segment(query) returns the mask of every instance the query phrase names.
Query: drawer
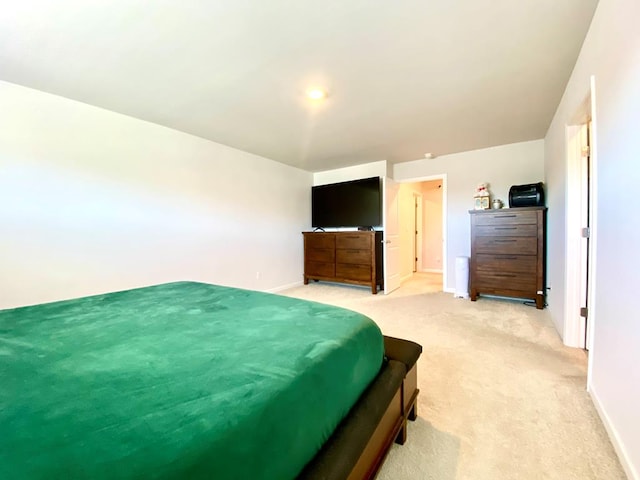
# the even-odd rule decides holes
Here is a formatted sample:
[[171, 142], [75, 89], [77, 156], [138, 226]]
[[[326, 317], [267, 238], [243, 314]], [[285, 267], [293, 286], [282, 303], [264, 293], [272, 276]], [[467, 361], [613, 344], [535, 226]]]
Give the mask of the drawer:
[[373, 236], [373, 234], [366, 233], [364, 234], [357, 234], [336, 234], [336, 248], [341, 249], [370, 249]]
[[310, 234], [305, 234], [304, 236], [306, 249], [333, 249], [335, 246], [335, 233], [312, 233]]
[[364, 265], [346, 264], [336, 263], [336, 277], [339, 278], [355, 280], [362, 281], [371, 281], [372, 277], [372, 269], [370, 265]]
[[306, 252], [305, 258], [310, 261], [318, 262], [333, 263], [335, 260], [335, 249], [318, 248], [314, 248], [310, 249], [308, 248]]
[[488, 237], [477, 236], [474, 240], [475, 254], [485, 253], [487, 254], [522, 255], [536, 255], [538, 239], [534, 237]]
[[475, 258], [476, 271], [481, 272], [498, 272], [521, 273], [535, 275], [537, 271], [537, 257], [529, 255], [498, 255], [478, 254]]
[[473, 221], [476, 226], [481, 225], [501, 225], [524, 224], [537, 224], [538, 215], [538, 211], [522, 211], [520, 212], [508, 211], [513, 209], [508, 209], [504, 211], [493, 213], [472, 214]]
[[536, 275], [504, 272], [492, 272], [476, 271], [474, 279], [474, 285], [476, 289], [480, 291], [485, 288], [528, 292], [534, 294], [537, 290], [536, 286], [537, 280]]
[[326, 263], [310, 261], [305, 262], [305, 275], [310, 276], [335, 277], [335, 263]]
[[474, 231], [476, 236], [514, 236], [537, 237], [538, 229], [537, 224], [514, 224], [512, 225], [482, 225], [476, 226]]
[[370, 249], [365, 250], [355, 249], [336, 249], [336, 262], [344, 264], [351, 264], [372, 265], [372, 253]]

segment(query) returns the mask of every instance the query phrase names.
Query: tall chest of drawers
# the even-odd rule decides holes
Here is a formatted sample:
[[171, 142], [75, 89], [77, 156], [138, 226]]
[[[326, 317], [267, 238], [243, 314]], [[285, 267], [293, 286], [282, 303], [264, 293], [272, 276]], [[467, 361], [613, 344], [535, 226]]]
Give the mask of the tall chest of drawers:
[[377, 293], [378, 286], [382, 287], [382, 232], [361, 231], [353, 232], [303, 232], [304, 240], [304, 283], [308, 284], [309, 280], [321, 280], [370, 286], [373, 294]]
[[544, 308], [545, 298], [546, 207], [524, 207], [518, 208], [491, 210], [470, 210], [471, 222], [470, 296], [474, 302], [480, 294], [487, 294], [530, 299], [534, 300], [538, 309]]

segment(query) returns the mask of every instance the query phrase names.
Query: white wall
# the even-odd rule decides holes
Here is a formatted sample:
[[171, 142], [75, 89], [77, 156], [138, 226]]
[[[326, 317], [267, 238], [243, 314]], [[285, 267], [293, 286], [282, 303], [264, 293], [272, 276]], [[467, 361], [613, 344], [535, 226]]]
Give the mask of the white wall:
[[640, 3], [636, 0], [600, 0], [588, 34], [564, 95], [545, 139], [545, 165], [549, 202], [556, 206], [549, 213], [549, 274], [554, 285], [552, 314], [559, 331], [563, 329], [564, 268], [566, 171], [565, 128], [588, 93], [591, 74], [595, 76], [596, 90], [596, 120], [595, 173], [597, 197], [596, 212], [595, 293], [593, 310], [590, 315], [593, 328], [593, 347], [590, 353], [590, 391], [630, 478], [640, 479], [640, 417], [637, 407], [640, 403], [640, 325], [636, 295], [640, 288], [640, 256], [637, 251], [640, 232], [637, 210], [638, 187], [640, 183], [640, 145], [638, 134], [640, 120], [640, 32], [636, 23], [640, 17]]
[[387, 161], [383, 160], [359, 165], [318, 172], [313, 173], [313, 182], [314, 186], [341, 182], [374, 177], [385, 177], [387, 174]]
[[422, 266], [423, 270], [436, 271], [442, 271], [442, 243], [443, 239], [442, 224], [442, 180], [434, 180], [422, 183], [423, 205], [423, 259]]
[[432, 159], [424, 159], [396, 164], [393, 168], [393, 178], [400, 182], [415, 180], [441, 174], [447, 174], [447, 268], [449, 273], [445, 289], [453, 291], [455, 287], [455, 256], [470, 256], [470, 229], [469, 210], [473, 208], [473, 196], [478, 183], [489, 183], [494, 198], [500, 198], [508, 204], [508, 190], [513, 185], [541, 182], [544, 177], [544, 140], [537, 140], [442, 156]]
[[[318, 172], [313, 173], [313, 185], [316, 186], [362, 179], [373, 177], [385, 177], [387, 174], [387, 161], [383, 160], [359, 165]], [[330, 228], [326, 230], [355, 230], [355, 228], [348, 227], [340, 228]], [[379, 230], [383, 226], [373, 226], [375, 230]]]
[[0, 82], [0, 309], [170, 281], [188, 279], [265, 290], [300, 282], [303, 268], [301, 231], [310, 227], [310, 190], [313, 174], [190, 135], [46, 93]]

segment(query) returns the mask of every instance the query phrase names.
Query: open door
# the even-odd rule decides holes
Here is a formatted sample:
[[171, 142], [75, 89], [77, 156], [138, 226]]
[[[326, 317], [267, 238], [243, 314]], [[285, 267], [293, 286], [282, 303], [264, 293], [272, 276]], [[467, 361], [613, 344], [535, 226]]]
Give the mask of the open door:
[[388, 294], [397, 289], [400, 285], [401, 280], [400, 271], [400, 241], [399, 218], [399, 204], [398, 200], [399, 186], [396, 182], [387, 177], [384, 177], [383, 216], [383, 224], [384, 232], [383, 236], [384, 278], [384, 293]]
[[591, 319], [589, 319], [590, 289], [590, 275], [592, 258], [590, 258], [591, 214], [591, 148], [589, 138], [589, 124], [587, 122], [567, 127], [567, 163], [568, 167], [566, 216], [567, 248], [565, 275], [566, 288], [565, 321], [563, 340], [566, 345], [586, 349], [590, 348], [590, 336]]

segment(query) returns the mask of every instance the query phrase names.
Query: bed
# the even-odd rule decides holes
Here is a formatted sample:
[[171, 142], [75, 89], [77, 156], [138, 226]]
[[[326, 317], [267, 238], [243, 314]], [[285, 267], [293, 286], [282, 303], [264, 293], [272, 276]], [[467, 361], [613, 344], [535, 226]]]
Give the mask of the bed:
[[370, 478], [376, 473], [392, 440], [404, 441], [407, 418], [414, 416], [416, 391], [409, 362], [384, 356], [388, 342], [373, 321], [355, 311], [264, 293], [193, 282], [178, 282], [58, 302], [0, 311], [0, 433], [0, 478], [212, 478], [221, 479]]

